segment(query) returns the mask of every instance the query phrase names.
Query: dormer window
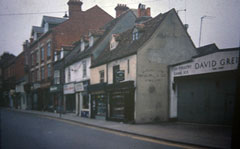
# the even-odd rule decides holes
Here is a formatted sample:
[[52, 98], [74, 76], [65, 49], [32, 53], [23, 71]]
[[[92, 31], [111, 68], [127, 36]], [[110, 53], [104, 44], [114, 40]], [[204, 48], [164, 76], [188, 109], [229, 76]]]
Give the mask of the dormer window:
[[54, 61], [57, 61], [58, 60], [57, 56], [57, 52], [55, 50], [54, 55]]
[[94, 43], [94, 38], [90, 33], [89, 40], [89, 47], [92, 47]]
[[49, 28], [49, 24], [47, 23], [45, 23], [44, 26], [44, 33], [46, 33], [47, 32]]
[[38, 36], [37, 38], [37, 34], [38, 33], [34, 32], [33, 37], [34, 41], [37, 40]]
[[84, 51], [85, 47], [85, 43], [83, 39], [81, 39], [81, 51]]
[[112, 38], [110, 42], [110, 50], [111, 50], [115, 49], [118, 45], [118, 43], [119, 43], [117, 39], [118, 35], [116, 34], [112, 34]]
[[64, 52], [62, 47], [60, 54], [60, 58], [61, 60], [64, 56]]
[[139, 38], [138, 28], [137, 30], [136, 27], [133, 31], [132, 36], [133, 34], [133, 41], [136, 40], [140, 39]]

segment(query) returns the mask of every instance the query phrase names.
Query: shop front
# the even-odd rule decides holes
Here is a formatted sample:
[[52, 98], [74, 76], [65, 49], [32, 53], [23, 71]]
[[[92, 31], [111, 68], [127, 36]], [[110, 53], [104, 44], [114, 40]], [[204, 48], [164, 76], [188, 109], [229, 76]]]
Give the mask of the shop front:
[[51, 110], [53, 112], [60, 112], [61, 108], [62, 110], [63, 104], [63, 94], [62, 85], [58, 84], [56, 85], [52, 85], [50, 88], [50, 92], [53, 99], [53, 107], [50, 109], [48, 110]]
[[38, 108], [42, 105], [38, 105], [41, 103], [39, 103], [39, 99], [38, 95], [40, 94], [40, 84], [38, 83], [33, 83], [31, 87], [31, 91], [30, 98], [28, 99], [30, 99], [29, 103], [31, 103], [32, 110], [40, 110], [40, 108]]
[[128, 82], [124, 82], [113, 84], [111, 84], [107, 85], [106, 89], [109, 96], [109, 110], [108, 119], [110, 120], [128, 122], [133, 122], [134, 120], [134, 91], [135, 93], [134, 81], [126, 81]]
[[91, 97], [91, 118], [102, 119], [106, 120], [107, 118], [108, 109], [107, 111], [108, 104], [107, 95], [105, 91], [106, 83], [102, 83], [100, 84], [90, 85], [88, 88], [89, 93], [90, 91]]
[[89, 80], [84, 81], [75, 83], [76, 100], [76, 115], [78, 115], [82, 117], [90, 117], [90, 104], [89, 95], [87, 91], [87, 87], [89, 84]]
[[237, 77], [236, 72], [238, 66], [239, 54], [239, 50], [229, 50], [227, 51], [221, 51], [209, 54], [204, 56], [196, 57], [191, 61], [170, 67], [170, 118], [174, 118], [178, 120], [178, 121], [196, 123], [226, 125], [231, 125], [233, 116], [235, 98], [236, 96], [236, 81]]
[[53, 105], [53, 98], [51, 96], [50, 91], [49, 93], [50, 88], [50, 84], [51, 86], [50, 82], [43, 82], [45, 83], [41, 83], [39, 90], [39, 109], [45, 111], [49, 111], [49, 109], [52, 109]]
[[75, 87], [74, 83], [68, 83], [70, 84], [65, 84], [64, 87], [64, 103], [63, 101], [64, 107], [64, 111], [70, 113], [75, 113], [76, 109], [75, 91]]

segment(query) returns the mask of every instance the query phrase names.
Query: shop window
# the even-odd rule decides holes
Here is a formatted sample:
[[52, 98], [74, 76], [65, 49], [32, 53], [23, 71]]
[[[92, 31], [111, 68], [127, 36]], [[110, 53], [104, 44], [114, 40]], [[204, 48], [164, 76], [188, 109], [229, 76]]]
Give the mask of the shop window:
[[103, 70], [99, 72], [100, 78], [100, 83], [104, 83], [104, 70]]
[[113, 66], [113, 83], [115, 83], [119, 82], [117, 79], [117, 73], [120, 69], [119, 65], [115, 65], [117, 66]]
[[89, 98], [87, 94], [83, 94], [83, 102], [82, 106], [84, 106], [81, 108], [85, 109], [89, 109]]

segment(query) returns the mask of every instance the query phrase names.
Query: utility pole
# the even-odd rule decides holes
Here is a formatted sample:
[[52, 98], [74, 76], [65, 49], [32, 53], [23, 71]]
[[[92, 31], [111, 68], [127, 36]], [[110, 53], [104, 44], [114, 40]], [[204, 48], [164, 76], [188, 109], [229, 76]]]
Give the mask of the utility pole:
[[201, 38], [202, 34], [201, 36], [202, 32], [202, 27], [203, 19], [207, 18], [205, 19], [212, 19], [216, 17], [210, 16], [205, 15], [201, 17], [200, 28], [199, 41], [199, 48], [201, 45]]

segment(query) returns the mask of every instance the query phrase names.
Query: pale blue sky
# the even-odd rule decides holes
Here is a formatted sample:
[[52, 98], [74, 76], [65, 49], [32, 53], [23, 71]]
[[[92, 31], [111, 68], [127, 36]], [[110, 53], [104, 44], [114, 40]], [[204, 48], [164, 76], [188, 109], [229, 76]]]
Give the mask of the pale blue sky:
[[[116, 0], [112, 1], [106, 0], [83, 0], [83, 11], [95, 5], [99, 6], [115, 18], [115, 11], [114, 9], [118, 3], [127, 4], [128, 7], [136, 9], [139, 3], [145, 4], [146, 6], [151, 8], [152, 15], [153, 17], [160, 13], [163, 13], [174, 7], [177, 10], [187, 9], [187, 13], [180, 11], [179, 15], [183, 23], [187, 22], [190, 26], [188, 31], [194, 43], [198, 47], [199, 34], [200, 30], [200, 18], [204, 15], [213, 16], [216, 18], [210, 19], [204, 19], [203, 24], [201, 46], [214, 43], [220, 48], [225, 48], [238, 47], [240, 38], [240, 0]], [[43, 15], [63, 17], [64, 13], [51, 13], [43, 14], [21, 15], [3, 15], [6, 14], [33, 13], [46, 12], [61, 12], [68, 11], [67, 2], [69, 0], [0, 0], [0, 25], [1, 23], [0, 32], [0, 56], [5, 50], [16, 55], [22, 51], [22, 45], [25, 40], [30, 38], [31, 26], [39, 26]]]

